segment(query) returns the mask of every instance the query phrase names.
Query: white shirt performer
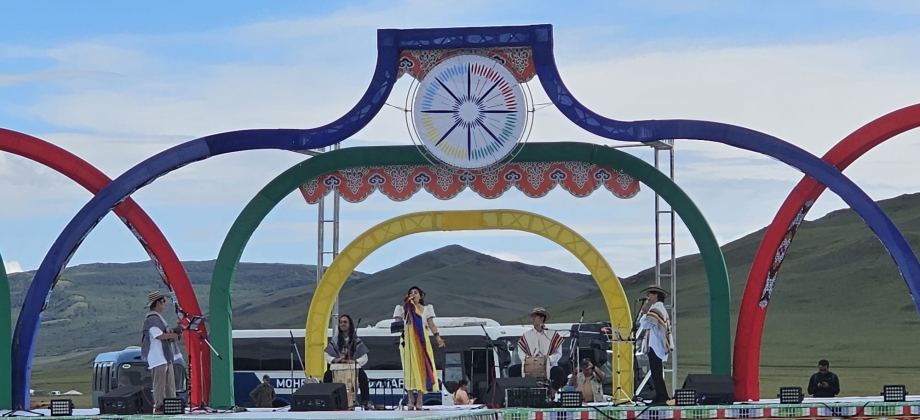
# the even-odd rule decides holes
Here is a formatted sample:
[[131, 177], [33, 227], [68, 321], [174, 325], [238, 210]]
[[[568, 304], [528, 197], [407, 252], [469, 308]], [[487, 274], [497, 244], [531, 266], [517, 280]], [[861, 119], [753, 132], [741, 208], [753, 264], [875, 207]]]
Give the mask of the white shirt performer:
[[[554, 379], [551, 375], [552, 368], [557, 365], [562, 356], [562, 345], [563, 339], [557, 332], [545, 329], [544, 324], [550, 318], [543, 307], [537, 307], [529, 314], [534, 328], [524, 333], [517, 343], [517, 354], [522, 363], [522, 377], [541, 377], [545, 379]], [[541, 364], [544, 364], [542, 375], [536, 374], [533, 370]]]
[[182, 328], [178, 327], [171, 331], [162, 315], [166, 302], [166, 297], [157, 290], [149, 294], [147, 306], [149, 310], [145, 318], [143, 329], [141, 351], [143, 360], [147, 361], [148, 367], [152, 372], [153, 382], [154, 414], [162, 413], [165, 398], [176, 398], [176, 383], [173, 368], [173, 364], [180, 361], [181, 355], [176, 342], [181, 339]]
[[648, 356], [651, 374], [655, 392], [655, 397], [652, 402], [653, 405], [662, 405], [667, 404], [669, 398], [663, 374], [663, 362], [667, 361], [669, 354], [673, 349], [672, 342], [671, 324], [667, 310], [664, 305], [664, 300], [668, 294], [665, 290], [657, 286], [651, 286], [643, 290], [647, 294], [648, 300], [641, 309], [642, 316], [638, 319], [642, 329], [648, 330], [647, 337], [643, 345], [643, 349]]

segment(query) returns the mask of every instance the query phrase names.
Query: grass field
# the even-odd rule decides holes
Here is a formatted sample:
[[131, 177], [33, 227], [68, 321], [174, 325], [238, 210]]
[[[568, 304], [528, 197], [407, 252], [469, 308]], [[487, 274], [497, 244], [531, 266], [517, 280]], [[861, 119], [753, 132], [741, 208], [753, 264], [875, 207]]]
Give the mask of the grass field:
[[[31, 398], [32, 403], [42, 402], [49, 403], [51, 399], [64, 398], [72, 400], [77, 408], [91, 408], [92, 404], [91, 399], [92, 369], [88, 368], [81, 369], [52, 369], [41, 371], [33, 372], [32, 377], [32, 388], [37, 391], [39, 390], [44, 391], [45, 395], [36, 395]], [[71, 390], [75, 390], [84, 394], [80, 396], [50, 396], [46, 394], [51, 391], [59, 391], [63, 393]]]

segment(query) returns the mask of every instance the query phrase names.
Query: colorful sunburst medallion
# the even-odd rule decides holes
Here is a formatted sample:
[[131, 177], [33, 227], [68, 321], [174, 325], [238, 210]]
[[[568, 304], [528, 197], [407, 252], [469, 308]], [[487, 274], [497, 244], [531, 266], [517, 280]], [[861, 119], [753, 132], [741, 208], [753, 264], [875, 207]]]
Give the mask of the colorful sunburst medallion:
[[525, 98], [520, 84], [509, 70], [500, 63], [487, 57], [472, 55], [461, 55], [446, 59], [431, 69], [420, 83], [414, 102], [413, 114], [416, 132], [421, 142], [437, 159], [454, 166], [464, 168], [482, 168], [499, 162], [510, 153], [521, 138], [526, 124], [526, 109]]

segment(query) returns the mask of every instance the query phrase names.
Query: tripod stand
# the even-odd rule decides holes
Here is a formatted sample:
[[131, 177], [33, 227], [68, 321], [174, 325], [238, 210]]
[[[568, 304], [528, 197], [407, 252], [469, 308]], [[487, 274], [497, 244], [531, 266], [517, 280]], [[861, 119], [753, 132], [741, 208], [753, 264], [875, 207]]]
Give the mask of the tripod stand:
[[[200, 342], [206, 344], [218, 359], [223, 360], [221, 356], [208, 340], [200, 329], [200, 325], [204, 318], [200, 316], [193, 316], [189, 321], [188, 331], [197, 333]], [[205, 403], [205, 398], [202, 394], [199, 399], [198, 405], [190, 410], [192, 412], [202, 411], [207, 412], [217, 412], [207, 407]], [[199, 362], [199, 376], [199, 389], [204, 393], [204, 371], [203, 364]], [[203, 359], [202, 350], [203, 346], [199, 345], [199, 361]]]

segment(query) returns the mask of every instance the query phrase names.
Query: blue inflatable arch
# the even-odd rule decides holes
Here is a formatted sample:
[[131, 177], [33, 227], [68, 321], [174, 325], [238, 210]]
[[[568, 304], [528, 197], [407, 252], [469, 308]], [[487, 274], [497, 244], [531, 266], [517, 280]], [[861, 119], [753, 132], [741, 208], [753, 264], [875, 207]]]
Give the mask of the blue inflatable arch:
[[907, 281], [920, 311], [920, 265], [897, 228], [874, 202], [851, 181], [831, 166], [800, 148], [768, 135], [740, 127], [704, 121], [682, 120], [617, 121], [600, 116], [580, 104], [564, 85], [554, 62], [552, 25], [529, 26], [402, 30], [386, 29], [378, 31], [378, 57], [375, 71], [368, 89], [353, 109], [333, 123], [313, 129], [257, 129], [221, 133], [193, 140], [164, 151], [129, 169], [91, 199], [71, 220], [49, 250], [30, 286], [17, 322], [12, 345], [12, 382], [13, 404], [19, 408], [29, 407], [29, 387], [31, 362], [42, 310], [61, 271], [82, 241], [111, 209], [138, 189], [171, 171], [190, 163], [223, 154], [256, 149], [304, 150], [325, 147], [345, 140], [361, 129], [379, 112], [397, 79], [399, 53], [405, 50], [505, 47], [532, 47], [537, 76], [550, 98], [563, 114], [583, 129], [602, 137], [614, 140], [641, 142], [670, 139], [694, 139], [718, 142], [773, 157], [794, 167], [822, 183], [839, 196], [862, 217], [887, 248]]

